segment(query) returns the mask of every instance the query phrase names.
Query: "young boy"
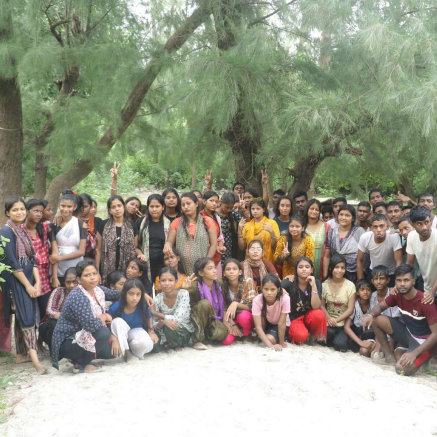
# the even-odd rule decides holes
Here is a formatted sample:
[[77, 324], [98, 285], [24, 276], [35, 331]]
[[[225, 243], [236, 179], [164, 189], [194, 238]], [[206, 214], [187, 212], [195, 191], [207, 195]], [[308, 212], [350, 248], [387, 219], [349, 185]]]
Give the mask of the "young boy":
[[372, 294], [370, 284], [364, 280], [359, 280], [356, 285], [356, 290], [357, 296], [353, 313], [345, 322], [344, 331], [349, 337], [349, 347], [352, 351], [357, 352], [366, 357], [370, 357], [375, 345], [373, 329], [363, 330], [362, 323], [362, 319], [364, 315], [368, 314], [372, 307], [370, 298]]
[[[384, 353], [386, 363], [395, 363], [396, 372], [406, 375], [413, 375], [419, 367], [432, 357], [437, 355], [437, 306], [423, 303], [423, 293], [414, 288], [413, 268], [407, 264], [401, 264], [395, 270], [396, 286], [396, 294], [390, 294], [386, 299], [371, 310], [369, 315], [364, 316], [362, 322], [364, 329], [372, 327]], [[401, 311], [402, 323], [395, 319], [382, 315], [383, 310], [397, 305]], [[396, 360], [387, 340], [387, 334], [392, 335], [398, 346], [406, 351]]]
[[358, 279], [364, 279], [364, 269], [363, 262], [365, 253], [369, 253], [370, 257], [370, 270], [379, 265], [387, 266], [390, 277], [390, 284], [394, 286], [394, 278], [393, 274], [395, 269], [402, 261], [402, 248], [399, 234], [390, 234], [388, 231], [388, 220], [386, 216], [381, 214], [375, 214], [371, 220], [371, 232], [364, 233], [361, 237], [358, 245], [357, 268], [357, 275]]

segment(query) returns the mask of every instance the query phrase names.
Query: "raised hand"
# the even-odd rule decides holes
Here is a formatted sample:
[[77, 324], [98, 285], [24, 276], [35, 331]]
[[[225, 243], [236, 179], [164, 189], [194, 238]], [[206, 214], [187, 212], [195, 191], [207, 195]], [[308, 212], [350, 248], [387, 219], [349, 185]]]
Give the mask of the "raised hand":
[[394, 197], [400, 202], [412, 203], [411, 202], [411, 198], [403, 194], [399, 191], [398, 192]]
[[111, 177], [112, 179], [116, 179], [118, 175], [118, 171], [120, 167], [121, 164], [114, 161], [113, 167], [110, 170]]
[[193, 272], [193, 274], [186, 278], [183, 282], [181, 287], [182, 289], [186, 289], [190, 287], [192, 283], [196, 278], [196, 276]]
[[241, 232], [246, 224], [246, 219], [244, 218], [242, 218], [239, 223], [238, 226], [240, 232]]
[[266, 169], [263, 169], [262, 171], [261, 184], [265, 186], [266, 185], [268, 185], [269, 181], [269, 177]]
[[290, 255], [290, 253], [288, 248], [288, 244], [287, 240], [284, 244], [284, 246], [282, 252], [282, 257], [285, 258]]
[[246, 205], [245, 204], [244, 197], [243, 199], [243, 194], [239, 194], [238, 197], [238, 204], [237, 209], [241, 211], [244, 211]]
[[268, 232], [273, 235], [274, 233], [274, 231], [271, 225], [269, 224], [271, 223], [265, 222], [263, 225], [263, 230], [267, 231]]
[[206, 175], [205, 173], [204, 178], [205, 186], [209, 189], [211, 189], [212, 185], [212, 171], [210, 170], [206, 170]]

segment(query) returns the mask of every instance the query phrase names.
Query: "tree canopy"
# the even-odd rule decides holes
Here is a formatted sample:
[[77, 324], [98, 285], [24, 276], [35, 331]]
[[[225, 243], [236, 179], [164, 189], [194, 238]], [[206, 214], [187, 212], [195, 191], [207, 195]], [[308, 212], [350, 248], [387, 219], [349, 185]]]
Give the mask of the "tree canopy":
[[339, 192], [357, 195], [377, 184], [389, 191], [403, 190], [408, 194], [437, 187], [433, 169], [437, 160], [436, 134], [437, 71], [436, 66], [437, 8], [432, 0], [386, 1], [366, 2], [350, 0], [276, 0], [265, 2], [242, 0], [155, 1], [144, 3], [141, 16], [134, 12], [128, 0], [25, 0], [19, 3], [3, 1], [0, 8], [0, 165], [4, 168], [22, 168], [22, 184], [5, 176], [3, 198], [22, 192], [27, 195], [45, 196], [53, 203], [61, 190], [103, 170], [115, 158], [122, 160], [137, 183], [185, 187], [197, 182], [204, 168], [213, 168], [219, 189], [235, 179], [254, 185], [258, 184], [262, 167], [268, 169], [273, 185], [291, 191], [310, 188], [311, 183], [320, 194]]

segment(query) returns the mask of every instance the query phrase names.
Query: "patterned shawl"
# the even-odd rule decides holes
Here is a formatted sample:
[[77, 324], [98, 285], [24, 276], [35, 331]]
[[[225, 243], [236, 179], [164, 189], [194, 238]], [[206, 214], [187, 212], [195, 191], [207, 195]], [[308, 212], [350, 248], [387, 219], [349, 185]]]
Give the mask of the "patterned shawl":
[[178, 227], [176, 235], [176, 248], [179, 252], [186, 275], [192, 275], [194, 263], [199, 259], [207, 256], [208, 250], [210, 245], [208, 233], [202, 215], [198, 214], [194, 238], [192, 238], [187, 229], [184, 228], [182, 219]]
[[21, 265], [27, 264], [29, 259], [31, 260], [35, 258], [35, 251], [32, 242], [30, 238], [26, 232], [21, 226], [17, 226], [12, 220], [8, 220], [6, 224], [12, 231], [16, 237], [16, 251], [18, 260]]

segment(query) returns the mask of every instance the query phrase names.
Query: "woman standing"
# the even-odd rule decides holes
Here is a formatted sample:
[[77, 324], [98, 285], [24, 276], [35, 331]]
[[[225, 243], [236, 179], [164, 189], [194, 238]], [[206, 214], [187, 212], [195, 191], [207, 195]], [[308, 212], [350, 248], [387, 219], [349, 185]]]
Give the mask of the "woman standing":
[[26, 204], [27, 216], [24, 224], [21, 225], [26, 232], [32, 242], [35, 253], [35, 258], [38, 268], [41, 285], [41, 295], [37, 298], [40, 320], [44, 320], [47, 304], [52, 290], [50, 282], [50, 263], [49, 246], [52, 236], [49, 223], [41, 220], [43, 216], [44, 205], [41, 199], [30, 199]]
[[320, 201], [316, 199], [312, 199], [308, 202], [304, 212], [304, 224], [306, 233], [313, 239], [314, 245], [314, 276], [322, 281], [323, 278], [323, 262], [326, 250], [326, 243], [330, 226], [321, 219], [321, 209], [322, 209]]
[[167, 241], [164, 247], [164, 254], [169, 255], [175, 245], [180, 256], [186, 274], [190, 276], [193, 272], [194, 264], [199, 258], [207, 257], [211, 258], [215, 255], [217, 246], [217, 234], [214, 222], [211, 218], [202, 216], [199, 211], [199, 202], [197, 196], [191, 192], [182, 194], [181, 199], [182, 216], [176, 219], [171, 223]]
[[173, 188], [169, 188], [164, 190], [162, 194], [165, 204], [165, 209], [164, 214], [171, 222], [177, 218], [181, 216], [181, 200], [177, 191]]
[[125, 271], [129, 260], [135, 257], [135, 251], [136, 243], [135, 238], [136, 234], [135, 229], [130, 221], [126, 218], [125, 211], [125, 203], [121, 196], [117, 195], [113, 195], [108, 199], [107, 204], [109, 219], [102, 221], [101, 225], [97, 233], [97, 242], [96, 265], [100, 267], [100, 273], [104, 284], [108, 274], [115, 270]]
[[81, 202], [81, 206], [77, 214], [78, 219], [83, 221], [83, 226], [87, 231], [87, 235], [85, 257], [94, 259], [97, 246], [97, 231], [102, 221], [100, 218], [96, 217], [91, 213], [92, 203], [93, 201], [90, 195], [84, 193], [79, 195]]
[[21, 226], [26, 217], [26, 207], [23, 199], [15, 197], [8, 200], [5, 205], [5, 214], [8, 218], [6, 225], [1, 228], [0, 232], [4, 253], [5, 264], [9, 267], [11, 271], [4, 270], [1, 275], [5, 282], [1, 285], [4, 301], [4, 315], [6, 326], [10, 327], [11, 308], [15, 307], [15, 323], [16, 363], [29, 362], [28, 355], [38, 373], [45, 373], [45, 369], [38, 359], [37, 350], [36, 319], [36, 299], [41, 293], [41, 285], [32, 242], [27, 234]]
[[[251, 202], [250, 211], [252, 219], [248, 222], [244, 219], [240, 220], [238, 231], [238, 243], [241, 250], [245, 250], [250, 242], [255, 239], [261, 240], [263, 242], [264, 252], [264, 258], [273, 263], [274, 255], [274, 250], [280, 235], [278, 226], [276, 222], [267, 218], [267, 209], [263, 199], [256, 199]], [[246, 252], [246, 259], [248, 255]]]
[[165, 203], [161, 195], [157, 194], [153, 194], [148, 197], [147, 204], [148, 209], [146, 215], [141, 221], [139, 228], [136, 252], [137, 257], [143, 262], [148, 262], [148, 277], [150, 281], [154, 282], [164, 264], [163, 248], [167, 239], [170, 227], [170, 220], [164, 216]]
[[274, 210], [275, 215], [274, 219], [278, 226], [281, 235], [287, 234], [288, 230], [288, 226], [292, 212], [292, 201], [289, 197], [284, 195], [279, 198]]
[[339, 208], [338, 215], [338, 227], [329, 230], [326, 245], [326, 250], [323, 265], [324, 277], [327, 277], [329, 263], [331, 258], [336, 254], [341, 255], [346, 259], [346, 270], [345, 277], [355, 283], [357, 279], [357, 266], [358, 244], [361, 236], [365, 231], [363, 228], [355, 226], [356, 214], [354, 207], [350, 205], [343, 205]]
[[64, 275], [66, 270], [71, 267], [75, 267], [83, 258], [85, 254], [87, 231], [83, 226], [83, 222], [73, 215], [78, 206], [78, 200], [76, 195], [70, 190], [66, 190], [61, 194], [59, 207], [60, 211], [59, 223], [53, 226], [53, 231], [52, 254], [49, 259], [53, 265], [52, 278], [52, 284], [54, 288], [64, 285]]

